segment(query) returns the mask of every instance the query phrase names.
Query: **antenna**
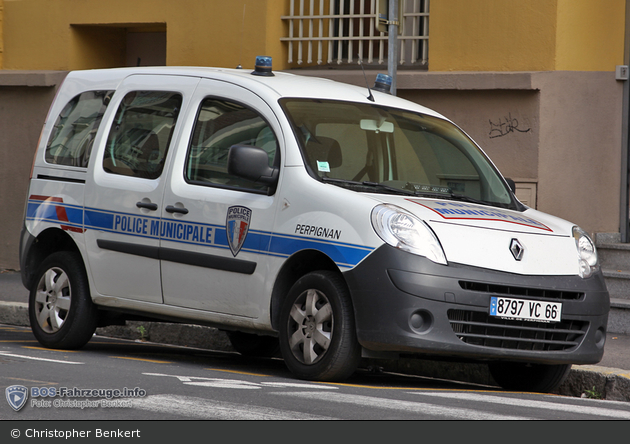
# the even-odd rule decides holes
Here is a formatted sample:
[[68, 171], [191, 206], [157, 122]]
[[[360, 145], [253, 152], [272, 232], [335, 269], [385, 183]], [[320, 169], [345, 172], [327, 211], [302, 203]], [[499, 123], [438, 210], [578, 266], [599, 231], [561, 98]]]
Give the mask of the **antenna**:
[[[243, 14], [241, 30], [241, 38], [240, 49], [239, 60], [242, 60], [243, 42], [244, 36], [244, 32], [245, 16], [246, 2], [243, 6]], [[242, 69], [242, 65], [240, 62], [236, 68], [238, 69]]]
[[364, 77], [369, 94], [367, 98], [371, 101], [374, 102], [375, 102], [375, 100], [371, 92], [371, 90], [368, 83], [364, 68], [363, 67], [362, 59], [359, 54], [357, 54], [359, 61], [359, 65], [360, 65], [363, 72]]

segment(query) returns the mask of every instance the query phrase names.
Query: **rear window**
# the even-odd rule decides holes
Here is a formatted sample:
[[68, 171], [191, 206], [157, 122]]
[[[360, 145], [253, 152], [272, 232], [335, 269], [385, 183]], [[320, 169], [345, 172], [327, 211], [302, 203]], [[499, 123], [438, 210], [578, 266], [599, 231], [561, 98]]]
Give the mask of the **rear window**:
[[134, 91], [127, 94], [122, 101], [117, 111], [108, 136], [103, 163], [103, 167], [106, 172], [113, 174], [150, 179], [156, 179], [161, 175], [168, 150], [183, 100], [181, 94], [163, 91]]
[[46, 163], [79, 167], [87, 167], [91, 152], [94, 139], [113, 91], [88, 91], [76, 96], [66, 104], [57, 118], [47, 144], [45, 154]]

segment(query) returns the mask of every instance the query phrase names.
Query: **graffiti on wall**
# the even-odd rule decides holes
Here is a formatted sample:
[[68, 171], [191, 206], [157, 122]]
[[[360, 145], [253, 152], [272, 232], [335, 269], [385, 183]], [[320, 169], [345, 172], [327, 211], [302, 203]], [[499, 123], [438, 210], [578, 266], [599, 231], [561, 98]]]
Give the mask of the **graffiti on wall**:
[[508, 115], [504, 117], [498, 119], [498, 121], [489, 120], [490, 127], [489, 138], [494, 138], [506, 136], [513, 133], [525, 133], [531, 131], [531, 128], [527, 128], [519, 127], [519, 123], [518, 119], [512, 117], [510, 112]]

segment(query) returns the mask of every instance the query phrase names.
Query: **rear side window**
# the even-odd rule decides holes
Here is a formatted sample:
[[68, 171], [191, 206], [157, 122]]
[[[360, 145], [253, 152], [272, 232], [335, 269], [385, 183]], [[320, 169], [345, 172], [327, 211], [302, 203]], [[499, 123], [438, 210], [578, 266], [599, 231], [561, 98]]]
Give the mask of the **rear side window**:
[[103, 162], [103, 167], [106, 172], [113, 174], [151, 179], [156, 179], [161, 175], [172, 136], [182, 103], [182, 96], [178, 93], [158, 91], [135, 91], [127, 94], [121, 103], [117, 111], [108, 136]]
[[46, 162], [53, 164], [81, 167], [87, 167], [94, 139], [107, 106], [114, 91], [89, 91], [81, 94], [69, 101], [58, 116], [46, 146], [45, 157]]

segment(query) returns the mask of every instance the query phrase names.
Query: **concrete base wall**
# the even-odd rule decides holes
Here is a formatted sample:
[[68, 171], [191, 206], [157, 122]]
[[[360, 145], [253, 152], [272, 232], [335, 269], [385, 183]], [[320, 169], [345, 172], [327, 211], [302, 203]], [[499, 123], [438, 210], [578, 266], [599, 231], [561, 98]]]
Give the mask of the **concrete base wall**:
[[537, 75], [536, 84], [541, 91], [540, 114], [541, 127], [539, 155], [538, 209], [554, 214], [577, 223], [590, 233], [601, 232], [619, 232], [621, 176], [622, 112], [623, 83], [615, 80], [615, 72], [554, 72]]
[[41, 71], [36, 72], [0, 71], [0, 209], [0, 230], [0, 269], [19, 269], [19, 241], [27, 189], [33, 158], [42, 127], [57, 87], [65, 77], [65, 73]]

